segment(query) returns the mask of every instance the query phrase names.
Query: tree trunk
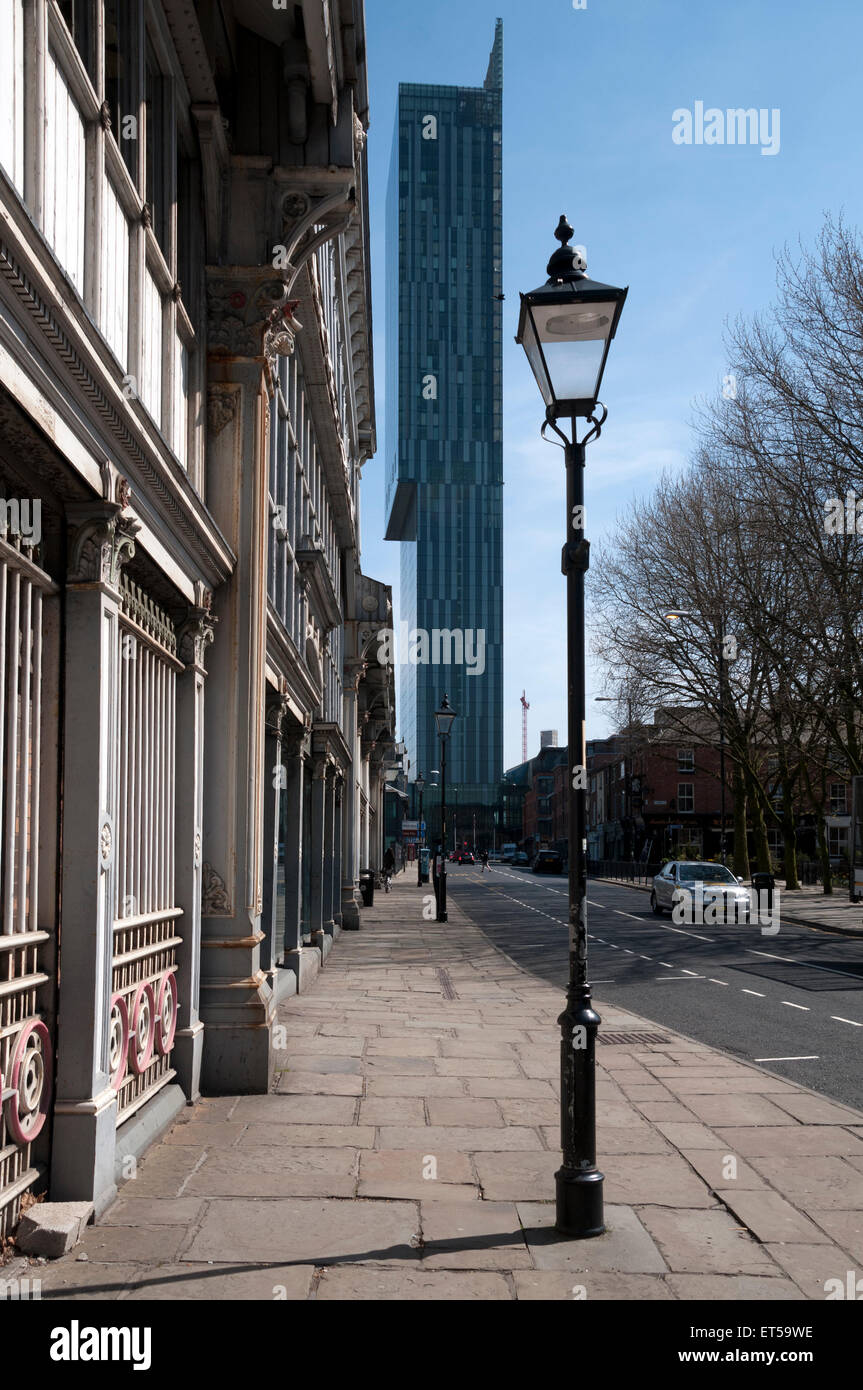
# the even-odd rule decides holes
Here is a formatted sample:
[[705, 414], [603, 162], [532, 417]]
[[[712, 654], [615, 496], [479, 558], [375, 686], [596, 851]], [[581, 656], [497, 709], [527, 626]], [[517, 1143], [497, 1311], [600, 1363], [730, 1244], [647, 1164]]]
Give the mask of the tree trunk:
[[819, 806], [817, 816], [817, 833], [819, 857], [821, 861], [824, 890], [825, 896], [833, 896], [833, 880], [829, 849], [829, 841], [826, 824], [821, 808]]
[[800, 887], [798, 876], [798, 862], [796, 836], [796, 822], [793, 805], [790, 795], [786, 790], [783, 795], [783, 813], [782, 817], [784, 860], [784, 872], [786, 891], [798, 891]]
[[740, 765], [735, 762], [733, 772], [734, 855], [735, 875], [748, 881], [750, 874], [747, 815], [747, 793], [745, 779]]
[[752, 806], [753, 824], [755, 834], [756, 856], [759, 872], [770, 873], [772, 868], [772, 864], [767, 833], [767, 829], [762, 798], [759, 788], [751, 776], [747, 776], [749, 802]]

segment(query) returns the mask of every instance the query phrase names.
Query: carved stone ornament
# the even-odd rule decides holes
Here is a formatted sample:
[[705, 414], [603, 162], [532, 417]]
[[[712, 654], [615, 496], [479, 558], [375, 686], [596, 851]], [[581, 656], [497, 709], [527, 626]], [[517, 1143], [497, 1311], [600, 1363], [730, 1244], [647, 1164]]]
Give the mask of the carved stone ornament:
[[300, 191], [289, 193], [284, 199], [282, 205], [283, 218], [286, 225], [296, 224], [306, 217], [311, 209], [311, 200], [307, 194]]
[[102, 869], [106, 871], [112, 867], [114, 856], [114, 831], [112, 818], [105, 814], [100, 831], [99, 843], [100, 861]]
[[240, 393], [239, 388], [213, 385], [208, 390], [208, 426], [211, 439], [215, 439], [223, 432], [225, 428], [235, 420], [239, 409]]
[[283, 315], [287, 307], [288, 291], [284, 282], [276, 278], [264, 281], [211, 277], [208, 288], [209, 326], [208, 339], [211, 352], [237, 358], [258, 359], [265, 355], [265, 337], [274, 331], [277, 321], [276, 316]]
[[202, 907], [204, 917], [223, 916], [230, 916], [232, 910], [229, 896], [225, 882], [216, 872], [211, 865], [205, 863], [203, 867]]
[[194, 844], [194, 867], [196, 871], [201, 868], [202, 860], [202, 833], [199, 828], [195, 833]]
[[107, 102], [103, 102], [100, 107], [99, 116], [100, 124], [102, 128], [106, 133], [111, 131], [112, 127], [112, 121], [110, 107]]
[[186, 621], [181, 623], [178, 632], [178, 657], [188, 667], [194, 666], [203, 670], [205, 664], [206, 650], [215, 641], [215, 627], [218, 620], [211, 615], [212, 595], [208, 590], [205, 596], [197, 605], [188, 607]]
[[290, 706], [287, 699], [275, 702], [268, 707], [266, 717], [266, 727], [268, 732], [281, 742], [283, 736], [283, 727], [290, 710]]
[[[141, 528], [134, 520], [122, 516], [123, 507], [116, 502], [68, 507], [69, 519], [74, 528], [71, 547], [68, 581], [69, 585], [104, 584], [115, 590], [119, 588], [121, 568], [134, 557], [136, 551], [135, 540]], [[75, 524], [76, 513], [90, 513]]]
[[291, 301], [282, 308], [274, 309], [269, 317], [268, 324], [264, 337], [264, 354], [271, 372], [275, 375], [278, 356], [292, 356], [295, 349], [297, 332], [301, 331], [303, 325], [293, 317], [300, 301]]

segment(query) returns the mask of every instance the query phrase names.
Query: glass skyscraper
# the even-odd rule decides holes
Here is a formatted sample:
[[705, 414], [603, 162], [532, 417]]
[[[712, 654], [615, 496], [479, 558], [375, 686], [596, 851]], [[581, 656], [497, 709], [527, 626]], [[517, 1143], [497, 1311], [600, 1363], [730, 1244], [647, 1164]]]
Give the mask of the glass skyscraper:
[[387, 539], [401, 542], [400, 726], [414, 775], [440, 767], [434, 713], [446, 693], [459, 716], [449, 745], [447, 776], [454, 806], [496, 806], [503, 769], [502, 145], [503, 27], [498, 21], [487, 79], [481, 88], [425, 85], [401, 85], [388, 198], [387, 397]]

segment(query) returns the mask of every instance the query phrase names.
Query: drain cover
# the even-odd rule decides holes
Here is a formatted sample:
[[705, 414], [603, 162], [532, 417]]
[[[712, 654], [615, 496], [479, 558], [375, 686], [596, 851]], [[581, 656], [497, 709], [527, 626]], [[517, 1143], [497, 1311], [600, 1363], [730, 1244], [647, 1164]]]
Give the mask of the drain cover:
[[598, 1037], [598, 1042], [603, 1045], [612, 1046], [657, 1045], [667, 1045], [671, 1042], [667, 1037], [657, 1034], [643, 1032], [621, 1033], [599, 1032]]

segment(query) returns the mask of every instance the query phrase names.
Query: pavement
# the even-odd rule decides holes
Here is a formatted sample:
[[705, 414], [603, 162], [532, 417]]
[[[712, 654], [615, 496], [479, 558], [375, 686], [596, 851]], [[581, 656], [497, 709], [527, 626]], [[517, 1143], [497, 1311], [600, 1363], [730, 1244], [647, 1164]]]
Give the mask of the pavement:
[[448, 926], [424, 919], [430, 900], [405, 875], [363, 915], [363, 931], [341, 937], [313, 991], [280, 1005], [281, 1051], [272, 1095], [203, 1100], [150, 1152], [111, 1208], [69, 1256], [38, 1268], [43, 1299], [317, 1301], [825, 1300], [827, 1280], [842, 1282], [863, 1264], [863, 1114], [601, 1000], [604, 1043], [597, 1051], [598, 1149], [605, 1180], [607, 1235], [588, 1242], [564, 1241], [554, 1230], [554, 1175], [559, 1165], [558, 1095], [560, 990], [516, 965], [452, 902]]

